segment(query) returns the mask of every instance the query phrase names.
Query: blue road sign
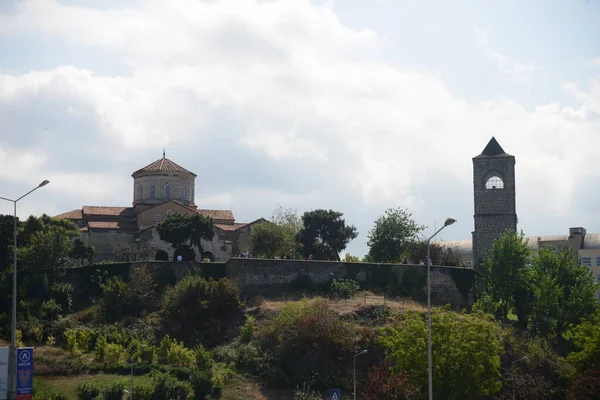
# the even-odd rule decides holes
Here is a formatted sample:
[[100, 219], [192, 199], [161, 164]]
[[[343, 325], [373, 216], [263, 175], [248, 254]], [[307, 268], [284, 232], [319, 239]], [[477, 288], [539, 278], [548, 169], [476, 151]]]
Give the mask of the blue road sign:
[[341, 400], [341, 390], [339, 389], [330, 389], [330, 395], [329, 399], [332, 400]]
[[17, 400], [22, 400], [31, 399], [33, 394], [33, 368], [34, 364], [33, 353], [33, 348], [29, 347], [30, 348], [17, 348]]

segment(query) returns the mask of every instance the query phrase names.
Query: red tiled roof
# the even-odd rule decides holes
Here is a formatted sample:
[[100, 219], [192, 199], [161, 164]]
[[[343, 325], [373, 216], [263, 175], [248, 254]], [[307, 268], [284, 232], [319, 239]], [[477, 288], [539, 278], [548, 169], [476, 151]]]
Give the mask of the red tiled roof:
[[79, 220], [83, 219], [82, 211], [81, 209], [77, 209], [68, 212], [57, 215], [53, 218], [65, 219], [74, 220]]
[[138, 230], [138, 227], [136, 223], [130, 222], [106, 221], [89, 221], [87, 224], [89, 228], [94, 229], [107, 229], [128, 230]]
[[202, 215], [204, 215], [210, 217], [214, 220], [228, 220], [233, 221], [235, 220], [233, 214], [231, 210], [216, 210], [198, 209], [197, 212]]
[[172, 172], [178, 172], [190, 174], [196, 176], [193, 172], [189, 171], [170, 160], [164, 157], [134, 172], [132, 175], [134, 178], [143, 173], [152, 172], [161, 172], [165, 171]]
[[177, 200], [171, 199], [154, 205], [140, 212], [141, 213], [145, 212], [152, 209], [163, 205], [170, 202], [174, 203], [179, 206], [185, 209], [188, 209], [191, 213], [196, 212], [196, 209], [193, 208], [185, 205], [179, 201]]
[[215, 227], [220, 229], [224, 231], [234, 231], [247, 225], [246, 223], [236, 223], [232, 224], [214, 224]]
[[134, 208], [130, 207], [114, 207], [92, 206], [83, 206], [83, 215], [90, 215], [123, 216], [135, 216], [135, 212]]

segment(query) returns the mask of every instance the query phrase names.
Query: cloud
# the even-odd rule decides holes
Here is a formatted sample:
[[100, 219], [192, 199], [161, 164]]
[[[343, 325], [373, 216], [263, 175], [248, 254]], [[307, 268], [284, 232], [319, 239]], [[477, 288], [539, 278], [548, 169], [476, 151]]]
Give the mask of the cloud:
[[[47, 177], [52, 181], [42, 196], [30, 199], [22, 212], [57, 214], [85, 205], [128, 205], [132, 199], [131, 172], [155, 160], [166, 146], [168, 158], [197, 173], [196, 198], [200, 208], [231, 207], [240, 222], [269, 216], [277, 203], [300, 209], [331, 208], [343, 211], [348, 222], [356, 225], [361, 235], [349, 252], [363, 254], [365, 237], [374, 220], [388, 207], [407, 206], [421, 223], [432, 226], [450, 214], [460, 220], [446, 238], [469, 237], [472, 226], [472, 158], [482, 150], [491, 136], [496, 136], [506, 151], [517, 156], [518, 202], [521, 227], [532, 234], [561, 233], [579, 216], [600, 227], [600, 220], [592, 210], [571, 208], [579, 192], [597, 177], [595, 159], [600, 144], [598, 114], [600, 91], [596, 80], [582, 87], [570, 86], [563, 88], [573, 101], [570, 105], [543, 104], [529, 111], [516, 100], [499, 98], [475, 104], [455, 95], [441, 78], [427, 72], [390, 63], [386, 58], [387, 39], [370, 30], [353, 29], [343, 25], [330, 8], [301, 0], [268, 2], [247, 0], [204, 2], [188, 0], [141, 2], [134, 7], [99, 9], [69, 6], [50, 0], [20, 2], [13, 13], [0, 14], [0, 35], [9, 37], [23, 33], [47, 35], [102, 51], [129, 66], [130, 71], [111, 77], [74, 65], [58, 65], [54, 68], [23, 73], [0, 72], [0, 164], [17, 167], [15, 173], [1, 172], [2, 192], [21, 192], [27, 188], [18, 182], [36, 182]], [[532, 73], [536, 67], [513, 63], [509, 58], [490, 50], [485, 31], [476, 31], [489, 55], [506, 74]]]
[[492, 48], [487, 32], [483, 29], [475, 26], [474, 30], [478, 43], [483, 49], [488, 58], [495, 63], [500, 72], [514, 76], [527, 76], [535, 72], [540, 70], [540, 67], [536, 66], [531, 63], [526, 63], [524, 64], [515, 62], [508, 56], [497, 51]]

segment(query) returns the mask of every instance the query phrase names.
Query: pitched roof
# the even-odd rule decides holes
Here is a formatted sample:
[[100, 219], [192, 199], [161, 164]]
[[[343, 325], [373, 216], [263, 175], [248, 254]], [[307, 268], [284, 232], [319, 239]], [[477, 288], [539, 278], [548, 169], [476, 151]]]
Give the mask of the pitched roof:
[[133, 207], [115, 207], [93, 206], [83, 206], [83, 215], [87, 215], [118, 216], [135, 216], [135, 211]]
[[94, 229], [105, 229], [128, 230], [133, 230], [137, 231], [138, 227], [136, 223], [131, 222], [113, 221], [89, 221], [87, 224], [89, 228]]
[[214, 224], [214, 227], [218, 228], [224, 231], [234, 231], [248, 225], [247, 223], [236, 223], [232, 224]]
[[139, 212], [142, 213], [151, 210], [155, 208], [163, 205], [170, 202], [176, 204], [176, 205], [188, 210], [192, 213], [196, 212], [196, 209], [193, 208], [185, 205], [178, 201], [173, 199], [170, 199], [163, 202], [153, 205], [150, 207]]
[[509, 157], [512, 155], [507, 154], [502, 148], [494, 137], [492, 137], [482, 152], [478, 157], [495, 157], [500, 156]]
[[198, 176], [190, 171], [184, 168], [163, 156], [163, 158], [159, 159], [152, 163], [134, 172], [132, 175], [134, 178], [143, 173], [154, 172], [179, 172], [193, 175], [194, 176]]
[[201, 209], [196, 210], [199, 214], [204, 215], [210, 217], [214, 220], [225, 220], [234, 221], [235, 219], [231, 210], [215, 210]]
[[57, 215], [53, 218], [65, 219], [74, 220], [79, 220], [83, 219], [82, 211], [81, 209], [77, 209], [68, 212]]

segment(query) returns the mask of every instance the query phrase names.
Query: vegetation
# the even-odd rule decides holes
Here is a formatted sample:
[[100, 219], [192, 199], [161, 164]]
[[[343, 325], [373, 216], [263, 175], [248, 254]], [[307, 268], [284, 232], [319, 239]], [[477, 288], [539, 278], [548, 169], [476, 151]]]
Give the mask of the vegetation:
[[392, 263], [402, 261], [408, 254], [411, 248], [413, 248], [417, 242], [418, 234], [425, 228], [419, 225], [412, 219], [412, 215], [406, 210], [401, 208], [393, 208], [385, 211], [385, 214], [376, 220], [374, 228], [369, 232], [367, 244], [369, 248], [369, 259], [373, 262], [385, 262]]
[[211, 218], [200, 214], [191, 214], [175, 213], [168, 216], [166, 220], [158, 225], [157, 230], [161, 239], [166, 242], [171, 244], [174, 248], [178, 248], [187, 243], [193, 248], [195, 245], [200, 251], [200, 255], [204, 254], [201, 244], [201, 240], [212, 240], [214, 235], [213, 222]]
[[[308, 278], [303, 281], [306, 293], [320, 292], [326, 296], [298, 300], [242, 299], [237, 283], [212, 272], [209, 278], [205, 269], [177, 278], [166, 269], [122, 263], [90, 265], [76, 240], [77, 229], [72, 224], [43, 217], [19, 222], [19, 256], [23, 263], [18, 310], [17, 343], [36, 347], [35, 399], [122, 399], [124, 389], [129, 390], [129, 375], [134, 364], [135, 399], [259, 399], [274, 398], [311, 400], [319, 398], [331, 387], [340, 387], [345, 396], [351, 392], [354, 355], [365, 349], [368, 353], [355, 359], [359, 391], [365, 399], [424, 399], [427, 395], [427, 327], [425, 309], [412, 301], [405, 306], [403, 298], [387, 299], [376, 305], [368, 304], [365, 289], [419, 299], [426, 277], [423, 267], [406, 267], [400, 281], [389, 264], [373, 265], [361, 278], [356, 258], [347, 254], [346, 277], [331, 276], [331, 282], [317, 287]], [[509, 232], [497, 241], [485, 265], [481, 290], [474, 308], [457, 313], [445, 307], [434, 307], [432, 317], [434, 398], [459, 399], [565, 398], [578, 400], [597, 399], [600, 392], [600, 311], [593, 295], [597, 289], [587, 267], [581, 266], [568, 250], [543, 249], [531, 255], [521, 236]], [[283, 240], [276, 251], [262, 256], [295, 256], [310, 251], [314, 258], [334, 259], [357, 232], [343, 221], [341, 213], [319, 210], [297, 217], [295, 211], [279, 208], [270, 223], [255, 226], [279, 227]], [[10, 308], [10, 253], [5, 253], [6, 270], [0, 272], [0, 305]], [[467, 270], [453, 269], [452, 275], [461, 294], [467, 295], [474, 282], [460, 279]], [[389, 260], [421, 254], [419, 242], [386, 256]], [[432, 259], [447, 263], [456, 255], [448, 249], [432, 246]], [[0, 340], [10, 338], [8, 315], [0, 312]], [[11, 235], [11, 218], [0, 218], [0, 233]], [[188, 238], [178, 243], [180, 249], [193, 245]], [[77, 278], [64, 272], [76, 266]], [[139, 254], [123, 252], [135, 260]], [[1, 236], [2, 244], [12, 242]]]
[[344, 250], [349, 242], [359, 236], [355, 227], [346, 225], [341, 212], [319, 209], [317, 210], [305, 212], [301, 217], [303, 225], [298, 234], [298, 240], [302, 247], [303, 256], [321, 260], [331, 260], [340, 261], [339, 253]]

